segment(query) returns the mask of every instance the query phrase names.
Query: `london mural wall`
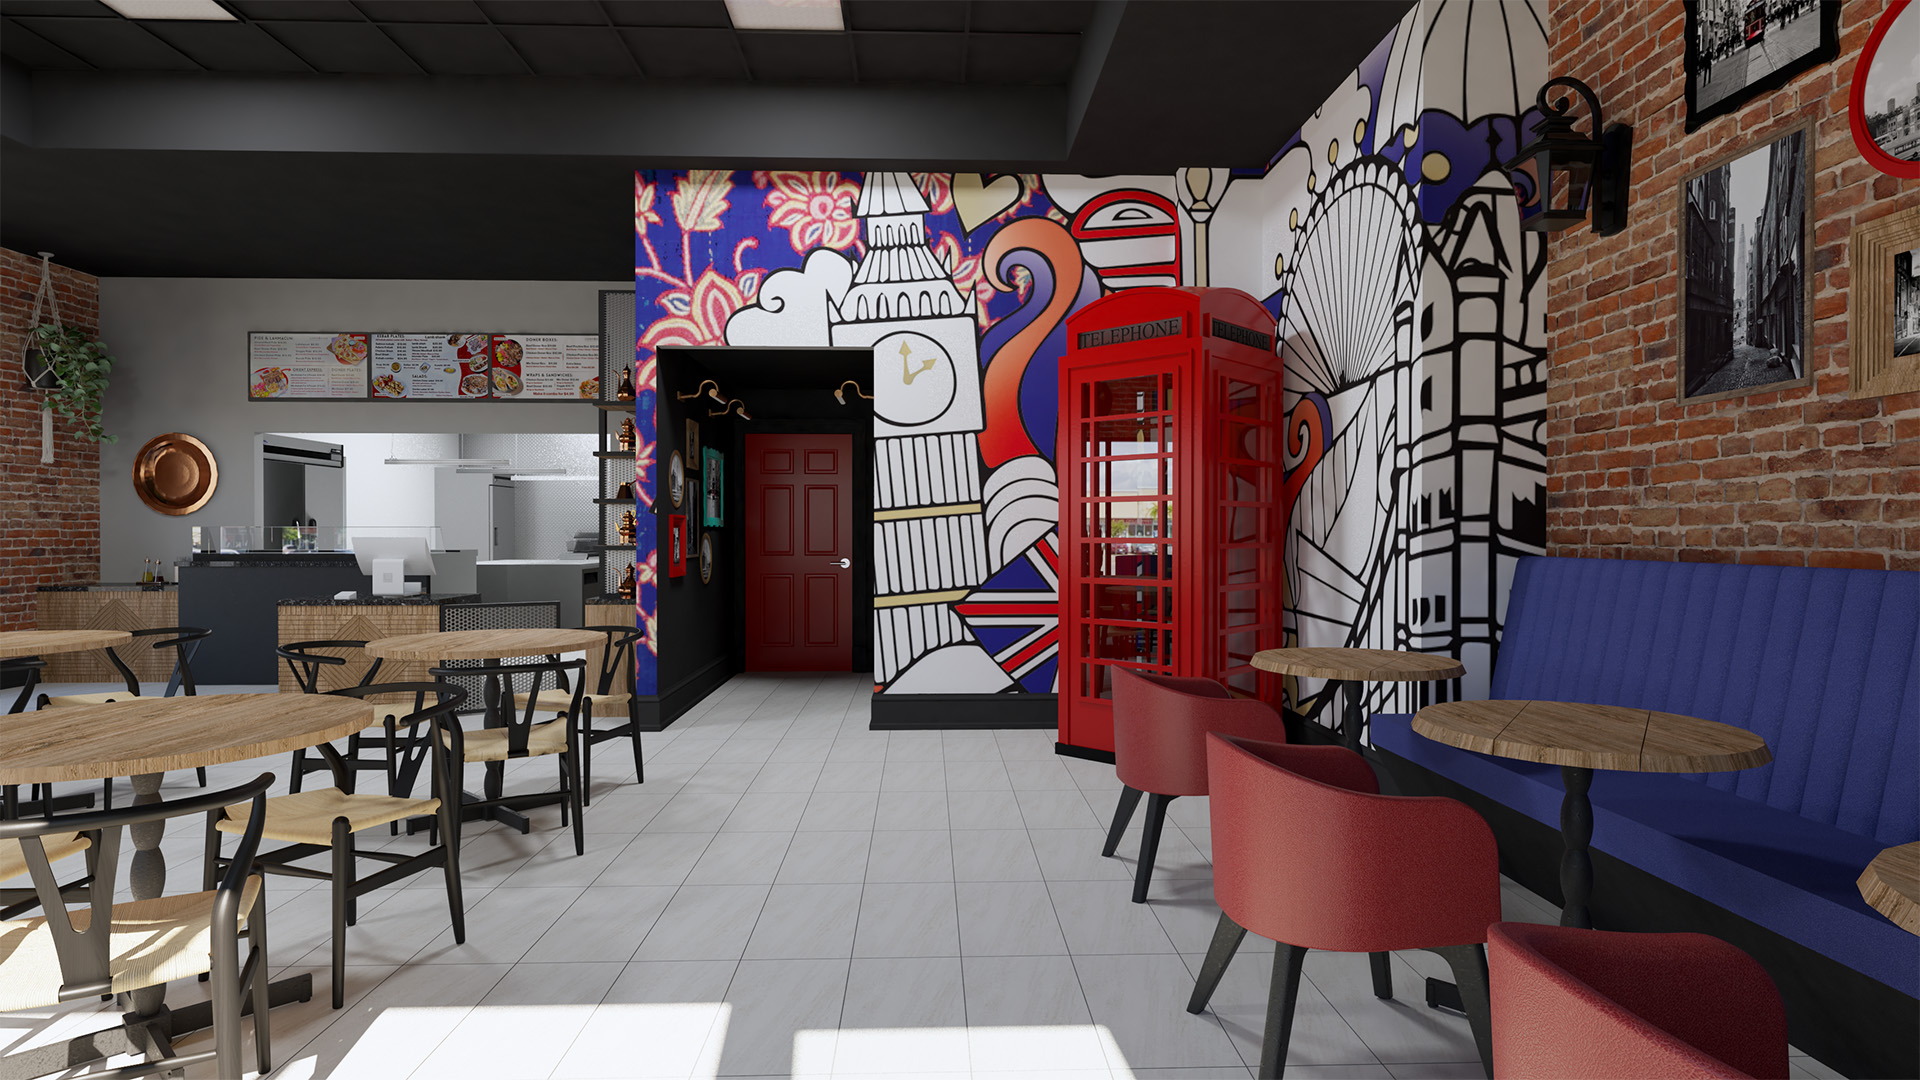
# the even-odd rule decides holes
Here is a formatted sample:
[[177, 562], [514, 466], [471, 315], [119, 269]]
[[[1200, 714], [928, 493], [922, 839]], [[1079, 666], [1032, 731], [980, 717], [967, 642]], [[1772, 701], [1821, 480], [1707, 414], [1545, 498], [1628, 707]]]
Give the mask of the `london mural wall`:
[[[1057, 372], [1068, 314], [1113, 289], [1196, 283], [1239, 287], [1263, 299], [1280, 320], [1289, 420], [1288, 638], [1300, 644], [1410, 648], [1462, 655], [1483, 691], [1512, 559], [1544, 545], [1544, 246], [1518, 226], [1528, 191], [1501, 171], [1545, 71], [1544, 13], [1534, 4], [1425, 0], [1261, 169], [1128, 177], [749, 171], [640, 172], [634, 180], [640, 501], [651, 506], [657, 477], [652, 424], [656, 349], [681, 345], [863, 346], [875, 349], [875, 681], [884, 693], [1052, 693], [1057, 684]], [[639, 604], [648, 647], [654, 648], [654, 558], [640, 560]], [[636, 667], [639, 693], [658, 693], [650, 655]], [[1294, 707], [1317, 713], [1320, 687], [1306, 683]], [[652, 515], [641, 515], [640, 553], [653, 551]]]

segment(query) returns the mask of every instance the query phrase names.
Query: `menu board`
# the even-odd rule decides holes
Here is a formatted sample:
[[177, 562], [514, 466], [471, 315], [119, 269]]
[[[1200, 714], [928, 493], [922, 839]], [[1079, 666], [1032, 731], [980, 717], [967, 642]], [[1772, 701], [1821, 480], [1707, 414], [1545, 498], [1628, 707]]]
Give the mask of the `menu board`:
[[433, 333], [387, 334], [372, 334], [372, 396], [376, 399], [423, 400], [474, 400], [489, 397], [490, 335], [483, 333]]
[[248, 335], [249, 400], [365, 400], [369, 395], [369, 335], [362, 333], [287, 333], [255, 332]]
[[591, 400], [599, 398], [599, 336], [592, 334], [559, 335], [551, 334], [497, 334], [493, 336], [492, 391], [497, 400]]

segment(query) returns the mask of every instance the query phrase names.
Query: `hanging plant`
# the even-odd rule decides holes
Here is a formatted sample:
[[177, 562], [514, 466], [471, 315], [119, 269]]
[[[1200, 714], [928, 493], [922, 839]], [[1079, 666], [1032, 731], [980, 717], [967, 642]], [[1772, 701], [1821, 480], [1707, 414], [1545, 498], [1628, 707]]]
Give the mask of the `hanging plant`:
[[29, 353], [30, 367], [43, 366], [46, 377], [32, 379], [36, 387], [46, 387], [41, 408], [55, 412], [80, 426], [83, 436], [95, 442], [115, 442], [117, 437], [105, 433], [100, 422], [103, 399], [114, 362], [102, 343], [91, 338], [80, 328], [64, 325], [40, 324], [34, 328], [34, 349]]

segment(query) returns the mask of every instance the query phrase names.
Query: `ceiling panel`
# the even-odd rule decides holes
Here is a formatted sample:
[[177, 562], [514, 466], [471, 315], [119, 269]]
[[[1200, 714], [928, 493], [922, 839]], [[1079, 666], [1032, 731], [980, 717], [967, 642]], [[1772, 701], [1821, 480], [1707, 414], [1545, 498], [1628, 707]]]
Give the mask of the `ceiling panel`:
[[88, 64], [10, 19], [0, 23], [0, 54], [32, 69], [65, 70], [87, 70]]
[[1058, 34], [976, 34], [968, 35], [969, 48], [967, 76], [969, 82], [999, 85], [1065, 85], [1069, 80], [1078, 57], [1080, 42], [1078, 35]]
[[119, 14], [96, 0], [0, 0], [0, 16], [50, 16], [119, 18]]
[[510, 26], [499, 29], [539, 75], [563, 76], [637, 76], [641, 71], [615, 29], [606, 27], [563, 26], [543, 27]]
[[487, 18], [471, 0], [355, 0], [355, 4], [370, 19], [383, 22], [465, 23], [485, 23]]
[[897, 0], [841, 0], [848, 27], [853, 30], [934, 31], [961, 31], [967, 29], [969, 12], [966, 0], [921, 0], [904, 4]]
[[851, 47], [847, 35], [838, 33], [778, 32], [739, 32], [737, 36], [754, 79], [763, 82], [818, 81], [851, 82], [854, 76]]
[[720, 29], [672, 28], [629, 29], [620, 30], [648, 77], [659, 79], [745, 80], [748, 74], [733, 31]]
[[966, 37], [959, 33], [857, 33], [852, 35], [859, 77], [862, 82], [925, 82], [958, 83], [964, 81], [966, 65]]
[[24, 17], [17, 20], [31, 31], [100, 68], [112, 70], [144, 71], [197, 70], [199, 65], [134, 22], [118, 19]]
[[605, 8], [616, 25], [627, 26], [719, 28], [731, 29], [731, 22], [722, 0], [602, 0], [601, 6]]
[[477, 0], [481, 9], [495, 24], [591, 26], [605, 26], [608, 22], [606, 14], [594, 0]]
[[261, 21], [302, 20], [364, 22], [366, 17], [348, 0], [224, 0], [227, 6], [246, 18]]
[[476, 26], [445, 24], [394, 24], [382, 27], [396, 43], [433, 75], [526, 75], [528, 67], [496, 29], [485, 25]]
[[1096, 6], [1093, 0], [1022, 0], [1016, 3], [999, 0], [976, 0], [972, 5], [970, 30], [977, 31], [1077, 33], [1083, 31], [1091, 21]]
[[422, 69], [384, 33], [376, 26], [366, 23], [268, 22], [259, 25], [321, 72], [332, 74], [420, 74]]
[[242, 22], [155, 21], [141, 23], [148, 30], [211, 71], [234, 73], [280, 72], [309, 72], [313, 68], [255, 24]]

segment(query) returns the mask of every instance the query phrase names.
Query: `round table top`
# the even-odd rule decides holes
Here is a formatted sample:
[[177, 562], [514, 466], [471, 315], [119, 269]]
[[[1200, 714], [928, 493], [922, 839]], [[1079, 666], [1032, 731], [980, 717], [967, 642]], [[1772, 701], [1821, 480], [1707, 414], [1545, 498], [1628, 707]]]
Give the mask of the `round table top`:
[[0, 724], [0, 784], [18, 785], [136, 775], [208, 766], [289, 752], [340, 739], [370, 726], [375, 716], [366, 702], [353, 698], [318, 695], [269, 693], [137, 698], [111, 703], [50, 709], [8, 716]]
[[605, 645], [606, 637], [602, 632], [572, 629], [489, 629], [416, 634], [384, 638], [369, 642], [364, 649], [368, 655], [390, 660], [419, 661], [502, 659], [582, 651]]
[[0, 659], [81, 652], [125, 645], [132, 640], [130, 632], [115, 630], [23, 630], [0, 632]]
[[1440, 655], [1379, 649], [1312, 647], [1294, 647], [1258, 651], [1252, 656], [1251, 665], [1259, 670], [1285, 675], [1352, 681], [1426, 681], [1456, 678], [1465, 676], [1465, 668], [1458, 660]]
[[1920, 935], [1920, 841], [1884, 849], [1869, 865], [1856, 882], [1866, 902], [1908, 932]]
[[1773, 759], [1762, 737], [1731, 725], [1688, 716], [1642, 709], [1544, 701], [1490, 700], [1439, 703], [1420, 710], [1412, 724], [1414, 732], [1454, 747], [1506, 758], [1565, 766], [1638, 772], [1701, 772], [1737, 770], [1765, 765]]

